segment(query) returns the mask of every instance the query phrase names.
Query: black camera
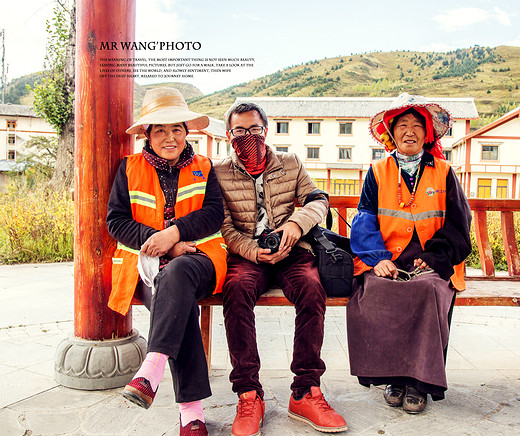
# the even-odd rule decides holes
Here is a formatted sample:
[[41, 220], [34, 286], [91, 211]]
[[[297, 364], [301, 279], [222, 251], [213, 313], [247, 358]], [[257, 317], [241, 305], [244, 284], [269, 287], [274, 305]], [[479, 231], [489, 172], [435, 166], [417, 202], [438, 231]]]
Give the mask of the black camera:
[[266, 228], [260, 235], [258, 240], [258, 244], [260, 248], [269, 249], [271, 250], [271, 254], [276, 253], [279, 249], [283, 233], [283, 231], [277, 232], [273, 232], [270, 228]]

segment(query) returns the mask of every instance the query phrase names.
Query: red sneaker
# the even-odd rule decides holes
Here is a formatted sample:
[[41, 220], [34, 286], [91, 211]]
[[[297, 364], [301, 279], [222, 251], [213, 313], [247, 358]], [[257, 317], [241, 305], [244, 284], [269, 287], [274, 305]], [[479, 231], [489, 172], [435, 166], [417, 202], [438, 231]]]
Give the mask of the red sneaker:
[[137, 377], [139, 378], [134, 379], [127, 385], [123, 391], [122, 395], [127, 399], [132, 402], [146, 409], [150, 407], [153, 401], [156, 394], [157, 390], [154, 392], [151, 387], [150, 382], [146, 379], [142, 377]]
[[240, 395], [237, 407], [237, 413], [232, 426], [232, 436], [256, 436], [260, 434], [260, 427], [263, 421], [265, 410], [265, 405], [263, 400], [258, 396], [256, 391], [250, 391]]
[[319, 387], [313, 386], [310, 393], [308, 393], [300, 400], [295, 400], [292, 395], [289, 403], [288, 416], [292, 418], [306, 423], [310, 425], [315, 429], [322, 432], [339, 432], [346, 431], [348, 428], [345, 421], [342, 416], [337, 413], [326, 401]]
[[208, 432], [204, 422], [198, 420], [189, 422], [185, 427], [180, 426], [180, 436], [208, 436]]

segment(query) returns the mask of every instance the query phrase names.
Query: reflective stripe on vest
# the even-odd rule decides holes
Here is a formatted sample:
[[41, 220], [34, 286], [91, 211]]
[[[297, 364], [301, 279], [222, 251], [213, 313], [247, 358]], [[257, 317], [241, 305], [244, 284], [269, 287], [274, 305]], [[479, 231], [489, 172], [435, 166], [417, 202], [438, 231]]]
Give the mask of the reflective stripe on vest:
[[205, 182], [195, 183], [178, 189], [177, 198], [177, 202], [184, 200], [196, 195], [205, 194], [206, 187], [207, 183]]
[[123, 243], [117, 242], [117, 249], [129, 252], [134, 254], [137, 255], [139, 254], [139, 250], [133, 249], [122, 244]]
[[222, 234], [219, 230], [219, 232], [215, 233], [214, 234], [204, 238], [198, 240], [192, 241], [197, 245], [198, 245], [202, 244], [211, 240], [214, 240], [218, 238], [223, 238]]
[[133, 203], [149, 207], [156, 209], [156, 203], [155, 196], [153, 196], [144, 192], [138, 191], [129, 191], [130, 202], [131, 204]]

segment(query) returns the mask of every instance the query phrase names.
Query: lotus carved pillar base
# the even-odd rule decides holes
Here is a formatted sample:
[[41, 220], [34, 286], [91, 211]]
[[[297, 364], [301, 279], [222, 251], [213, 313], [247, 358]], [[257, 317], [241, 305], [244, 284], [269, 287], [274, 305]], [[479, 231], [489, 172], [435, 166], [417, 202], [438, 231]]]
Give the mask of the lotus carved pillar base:
[[147, 344], [145, 339], [134, 329], [129, 337], [118, 339], [94, 341], [73, 337], [63, 340], [57, 347], [55, 362], [55, 378], [57, 382], [64, 386], [76, 389], [87, 390], [98, 390], [115, 388], [125, 386], [132, 378], [139, 368], [146, 354]]

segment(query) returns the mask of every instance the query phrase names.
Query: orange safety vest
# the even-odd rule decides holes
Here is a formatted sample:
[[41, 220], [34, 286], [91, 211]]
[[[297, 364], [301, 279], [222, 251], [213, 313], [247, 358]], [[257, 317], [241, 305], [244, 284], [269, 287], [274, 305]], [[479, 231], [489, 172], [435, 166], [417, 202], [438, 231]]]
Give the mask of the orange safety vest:
[[[444, 225], [446, 210], [446, 178], [450, 167], [445, 161], [434, 158], [434, 168], [426, 165], [416, 190], [414, 202], [409, 206], [401, 208], [398, 202], [398, 174], [399, 170], [394, 158], [391, 156], [374, 164], [372, 168], [379, 189], [378, 200], [378, 218], [380, 230], [386, 249], [392, 253], [392, 261], [398, 258], [401, 253], [411, 241], [415, 228], [423, 250], [426, 241], [432, 238], [435, 232]], [[454, 287], [458, 290], [465, 290], [464, 273], [464, 263], [454, 266], [455, 273], [450, 277]], [[354, 261], [355, 273], [357, 275], [372, 268], [356, 257]], [[411, 194], [402, 181], [402, 202], [408, 203], [411, 198]]]
[[[127, 157], [126, 175], [128, 180], [128, 187], [133, 219], [158, 230], [164, 229], [164, 217], [165, 199], [156, 170], [144, 158], [140, 152]], [[112, 289], [109, 299], [108, 305], [111, 309], [124, 315], [128, 312], [139, 278], [137, 266], [139, 250], [131, 249], [118, 242], [113, 258], [112, 273]], [[180, 170], [179, 175], [176, 203], [174, 208], [176, 217], [182, 217], [202, 207], [206, 189], [206, 185], [211, 165], [208, 159], [199, 155], [195, 155], [193, 162]], [[226, 248], [225, 242], [220, 231], [205, 238], [195, 241], [196, 247], [207, 255], [211, 260], [215, 268], [216, 276], [216, 284], [214, 294], [221, 291], [227, 269]]]

